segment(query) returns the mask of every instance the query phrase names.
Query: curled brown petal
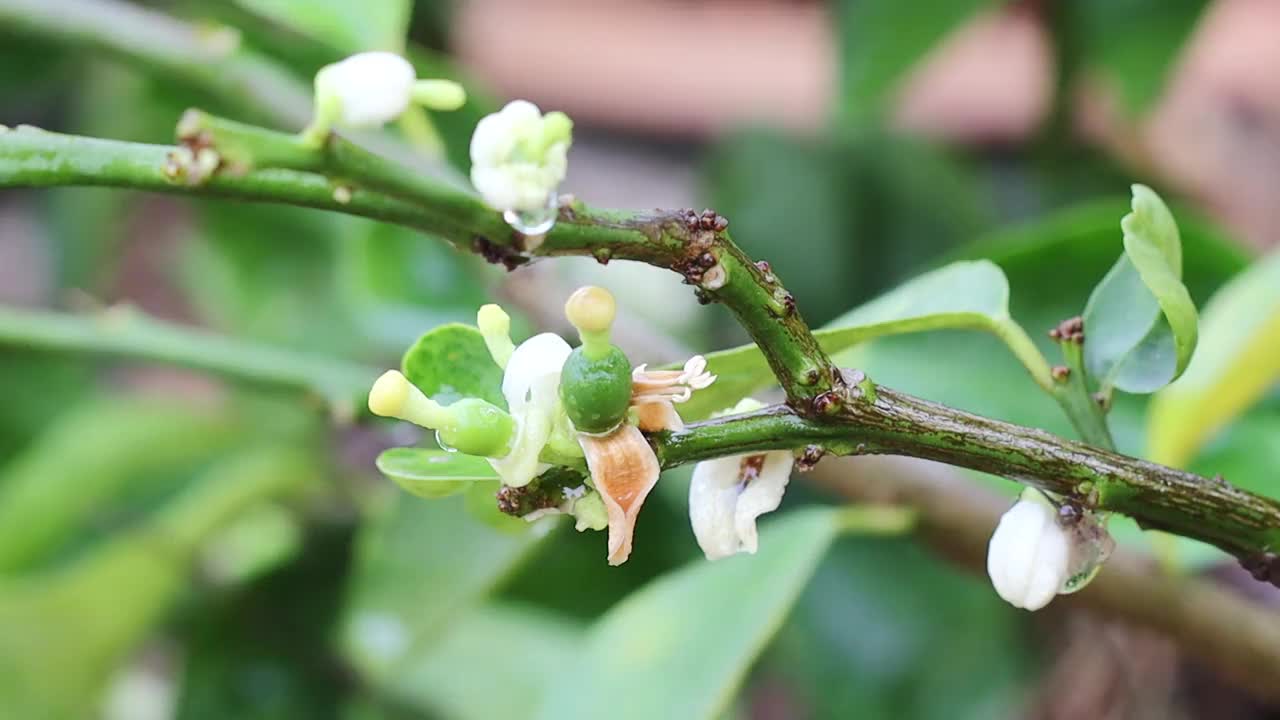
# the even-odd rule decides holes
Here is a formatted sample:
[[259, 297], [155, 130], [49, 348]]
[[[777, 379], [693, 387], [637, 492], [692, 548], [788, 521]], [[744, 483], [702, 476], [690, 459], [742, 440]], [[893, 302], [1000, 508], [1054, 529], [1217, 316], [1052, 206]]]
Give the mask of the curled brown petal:
[[668, 430], [681, 430], [684, 426], [682, 419], [669, 401], [658, 401], [656, 402], [646, 402], [634, 405], [639, 429], [645, 432], [654, 432]]
[[604, 501], [608, 518], [608, 561], [610, 565], [621, 565], [630, 555], [636, 517], [647, 496], [657, 482], [660, 468], [654, 452], [638, 428], [628, 424], [624, 424], [606, 436], [579, 435], [579, 442], [584, 452], [593, 483]]

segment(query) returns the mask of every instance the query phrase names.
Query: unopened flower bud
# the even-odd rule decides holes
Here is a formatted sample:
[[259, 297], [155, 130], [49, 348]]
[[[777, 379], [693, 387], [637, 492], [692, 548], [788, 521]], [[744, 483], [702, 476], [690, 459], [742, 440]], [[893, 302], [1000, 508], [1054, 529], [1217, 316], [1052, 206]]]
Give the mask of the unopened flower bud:
[[543, 115], [537, 106], [526, 101], [518, 100], [508, 104], [499, 112], [486, 116], [477, 125], [471, 141], [472, 182], [487, 204], [495, 209], [506, 212], [543, 214], [554, 211], [556, 190], [564, 178], [567, 166], [567, 152], [571, 142], [572, 122], [565, 114], [556, 112]]
[[1060, 517], [1056, 507], [1038, 490], [1027, 488], [1013, 507], [1003, 515], [990, 541], [987, 568], [993, 584], [1000, 597], [1016, 607], [1034, 611], [1044, 607], [1057, 595], [1074, 592], [1086, 586], [1114, 548], [1114, 542], [1106, 531], [1103, 520], [1087, 510], [1068, 522]]
[[380, 51], [360, 53], [323, 68], [315, 76], [316, 108], [332, 108], [334, 122], [340, 126], [350, 128], [376, 127], [394, 120], [408, 108], [413, 98], [416, 73], [412, 65], [404, 58], [394, 53]]

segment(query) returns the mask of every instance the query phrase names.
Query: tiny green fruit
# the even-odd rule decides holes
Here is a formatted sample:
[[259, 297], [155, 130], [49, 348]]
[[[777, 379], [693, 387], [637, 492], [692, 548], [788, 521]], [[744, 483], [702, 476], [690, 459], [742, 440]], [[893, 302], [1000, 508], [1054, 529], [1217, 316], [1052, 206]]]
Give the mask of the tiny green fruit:
[[624, 420], [630, 404], [632, 387], [630, 362], [622, 351], [611, 346], [599, 357], [592, 358], [583, 346], [575, 349], [566, 361], [561, 373], [560, 394], [566, 412], [578, 431], [591, 433], [603, 433], [613, 429]]

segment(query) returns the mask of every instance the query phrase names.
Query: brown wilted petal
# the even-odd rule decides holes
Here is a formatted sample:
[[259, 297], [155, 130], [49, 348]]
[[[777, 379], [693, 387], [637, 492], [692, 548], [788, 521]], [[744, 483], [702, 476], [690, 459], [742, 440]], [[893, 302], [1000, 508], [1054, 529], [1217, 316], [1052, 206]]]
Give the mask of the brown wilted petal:
[[666, 430], [681, 430], [684, 426], [683, 421], [670, 402], [660, 401], [635, 405], [638, 426], [640, 430], [647, 432], [654, 432]]
[[660, 470], [656, 456], [639, 429], [632, 425], [624, 424], [604, 437], [579, 434], [579, 442], [584, 452], [594, 485], [604, 501], [608, 517], [608, 561], [610, 565], [621, 565], [630, 555], [636, 517], [647, 496], [657, 482]]

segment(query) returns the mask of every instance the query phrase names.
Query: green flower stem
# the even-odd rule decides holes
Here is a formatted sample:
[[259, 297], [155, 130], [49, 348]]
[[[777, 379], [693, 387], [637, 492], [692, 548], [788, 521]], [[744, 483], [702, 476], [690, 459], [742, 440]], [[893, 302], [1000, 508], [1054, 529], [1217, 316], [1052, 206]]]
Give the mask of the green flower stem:
[[1083, 354], [1081, 346], [1071, 341], [1065, 341], [1060, 343], [1069, 373], [1065, 383], [1058, 384], [1051, 393], [1064, 411], [1084, 442], [1104, 449], [1115, 451], [1115, 445], [1107, 423], [1105, 409], [1092, 397], [1087, 384], [1087, 375], [1083, 363]]
[[112, 308], [94, 316], [82, 316], [0, 307], [0, 346], [25, 350], [154, 361], [207, 371], [241, 381], [315, 395], [323, 399], [335, 417], [347, 419], [366, 412], [365, 397], [378, 371], [289, 351], [240, 341], [199, 330], [157, 321], [127, 307]]

